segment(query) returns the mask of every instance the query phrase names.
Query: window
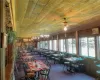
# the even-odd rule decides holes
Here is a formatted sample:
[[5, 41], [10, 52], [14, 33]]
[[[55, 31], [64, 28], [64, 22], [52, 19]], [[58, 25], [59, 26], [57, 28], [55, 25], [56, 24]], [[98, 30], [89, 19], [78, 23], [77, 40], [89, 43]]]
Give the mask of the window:
[[100, 35], [99, 37], [99, 47], [100, 45]]
[[76, 40], [71, 38], [70, 38], [66, 40], [67, 46], [66, 45], [67, 49], [67, 52], [72, 54], [76, 54]]
[[100, 61], [100, 36], [98, 36], [97, 39], [97, 57]]
[[57, 48], [57, 40], [53, 40], [53, 46], [54, 44], [53, 50], [55, 50], [56, 52]]
[[95, 41], [94, 37], [82, 37], [84, 38], [80, 38], [80, 52], [82, 56], [93, 57], [95, 57]]
[[42, 46], [43, 50], [45, 47], [44, 43], [46, 42], [42, 41]]
[[81, 49], [81, 55], [86, 56], [88, 56], [88, 48], [87, 41], [87, 37], [83, 38], [81, 38], [80, 43], [81, 47], [80, 51]]
[[49, 43], [49, 49], [52, 50], [52, 40], [50, 40]]
[[72, 46], [73, 50], [72, 48], [73, 51], [72, 51], [75, 55], [76, 53], [76, 40], [74, 38], [72, 41]]
[[72, 53], [72, 39], [69, 39], [67, 40], [68, 42], [67, 48], [68, 46], [67, 51], [68, 53]]
[[66, 52], [66, 41], [65, 43], [66, 40], [64, 38], [63, 43], [63, 51]]
[[60, 39], [59, 42], [59, 51], [63, 52], [64, 47], [63, 44], [64, 44], [63, 39]]
[[48, 41], [44, 41], [44, 48], [47, 49], [48, 49]]
[[40, 42], [39, 41], [37, 45], [39, 46], [36, 47], [40, 48]]
[[41, 45], [43, 45], [41, 40], [39, 45], [41, 49], [42, 48], [44, 47]]
[[94, 57], [95, 57], [95, 42], [94, 38], [88, 38], [88, 42], [89, 52], [89, 56]]

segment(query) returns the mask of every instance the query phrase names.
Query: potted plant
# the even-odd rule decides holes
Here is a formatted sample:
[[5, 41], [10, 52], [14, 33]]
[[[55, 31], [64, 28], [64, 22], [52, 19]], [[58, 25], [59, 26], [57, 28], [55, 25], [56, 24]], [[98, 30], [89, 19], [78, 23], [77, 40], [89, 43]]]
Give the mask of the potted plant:
[[9, 44], [13, 43], [16, 38], [15, 31], [14, 31], [10, 28], [7, 29], [8, 39], [8, 44]]

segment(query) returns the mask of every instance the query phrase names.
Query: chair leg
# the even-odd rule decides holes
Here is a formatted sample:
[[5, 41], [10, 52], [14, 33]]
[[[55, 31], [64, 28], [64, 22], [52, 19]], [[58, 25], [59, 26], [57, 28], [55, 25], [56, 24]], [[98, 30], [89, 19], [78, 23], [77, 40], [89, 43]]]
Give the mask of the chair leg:
[[[65, 64], [63, 67], [63, 71], [66, 72], [65, 70], [66, 66]], [[67, 69], [66, 68], [66, 70], [67, 70]]]

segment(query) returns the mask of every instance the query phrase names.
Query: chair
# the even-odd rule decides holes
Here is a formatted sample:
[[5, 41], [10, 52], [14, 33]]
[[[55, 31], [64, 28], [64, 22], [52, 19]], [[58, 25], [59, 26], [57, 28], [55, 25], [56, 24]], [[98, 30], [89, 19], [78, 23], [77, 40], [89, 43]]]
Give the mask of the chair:
[[54, 60], [54, 65], [57, 61], [57, 63], [60, 63], [60, 57], [58, 56], [59, 57], [55, 57]]
[[77, 72], [81, 72], [79, 65], [80, 64], [74, 63], [72, 63], [71, 66], [71, 70], [70, 71], [74, 73]]
[[100, 70], [98, 70], [96, 71], [97, 77], [97, 79], [95, 80], [100, 80]]
[[42, 80], [50, 80], [49, 76], [50, 70], [51, 69], [46, 69], [41, 71], [40, 72], [40, 78], [42, 78]]
[[25, 72], [25, 78], [24, 76], [25, 80], [35, 80], [35, 72], [34, 71], [30, 71], [30, 68], [29, 70], [26, 64], [23, 64], [24, 74]]
[[66, 61], [65, 60], [64, 65], [63, 69], [65, 73], [65, 67], [67, 71], [70, 71], [70, 62]]

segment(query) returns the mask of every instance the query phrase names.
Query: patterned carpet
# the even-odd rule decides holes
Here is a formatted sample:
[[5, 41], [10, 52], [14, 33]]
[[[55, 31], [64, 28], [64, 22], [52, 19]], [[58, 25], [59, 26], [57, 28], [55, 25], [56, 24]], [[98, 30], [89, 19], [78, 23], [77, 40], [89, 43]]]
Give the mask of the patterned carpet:
[[[81, 73], [72, 73], [66, 72], [66, 74], [63, 70], [63, 65], [59, 64], [52, 64], [51, 66], [50, 73], [49, 78], [50, 76], [50, 80], [96, 80], [94, 78], [85, 74]], [[24, 77], [24, 72], [22, 68], [22, 67], [21, 65], [19, 69], [18, 67], [18, 71], [15, 70], [15, 80], [21, 80], [22, 77]], [[43, 60], [41, 61], [45, 62], [44, 58], [39, 56], [40, 55], [34, 55], [35, 59], [39, 60]]]

